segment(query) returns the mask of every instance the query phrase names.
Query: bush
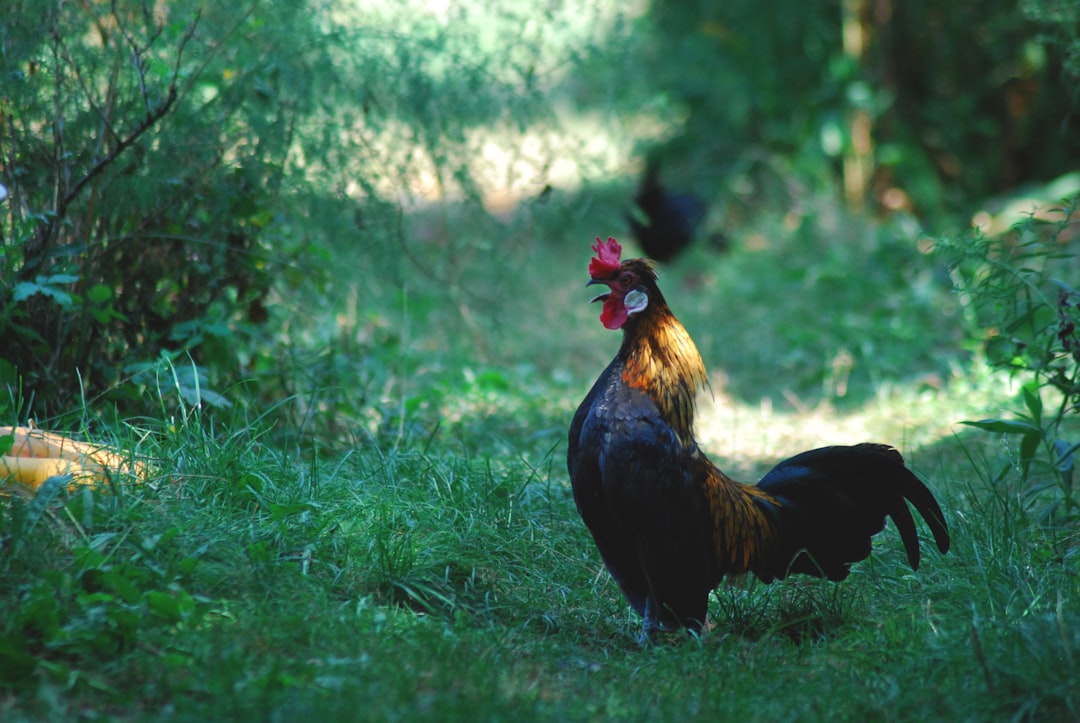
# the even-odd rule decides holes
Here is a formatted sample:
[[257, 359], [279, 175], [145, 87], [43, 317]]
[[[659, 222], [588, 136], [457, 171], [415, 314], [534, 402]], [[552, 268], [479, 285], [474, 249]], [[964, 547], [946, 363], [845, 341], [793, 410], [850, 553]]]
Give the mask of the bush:
[[252, 14], [201, 15], [193, 3], [174, 3], [166, 10], [150, 4], [56, 4], [45, 12], [8, 12], [0, 28], [6, 50], [2, 72], [11, 103], [4, 108], [3, 173], [10, 196], [0, 225], [0, 332], [8, 343], [0, 355], [0, 381], [12, 385], [19, 376], [23, 395], [44, 416], [68, 410], [79, 394], [134, 400], [152, 379], [140, 374], [161, 359], [189, 355], [200, 364], [235, 363], [237, 338], [250, 332], [267, 317], [268, 278], [288, 255], [287, 235], [275, 211], [289, 145], [290, 116], [273, 85], [280, 82], [249, 43], [219, 47], [228, 34], [245, 35], [261, 20]]
[[[327, 284], [367, 277], [367, 296], [400, 292], [403, 272], [413, 265], [437, 279], [447, 295], [460, 295], [472, 257], [493, 252], [483, 238], [434, 231], [433, 244], [405, 224], [399, 202], [414, 203], [422, 194], [458, 198], [476, 221], [491, 220], [480, 203], [481, 184], [469, 162], [505, 128], [521, 128], [545, 114], [537, 72], [562, 58], [560, 46], [531, 36], [508, 54], [488, 37], [492, 28], [520, 27], [521, 11], [497, 7], [490, 18], [468, 5], [468, 22], [450, 23], [406, 7], [344, 8], [257, 2], [236, 11], [186, 0], [162, 6], [148, 2], [57, 4], [46, 12], [19, 2], [0, 21], [0, 72], [5, 88], [0, 178], [10, 195], [0, 209], [0, 334], [7, 342], [0, 354], [0, 384], [12, 389], [0, 412], [49, 418], [78, 406], [79, 397], [115, 404], [123, 415], [153, 410], [161, 388], [178, 390], [187, 402], [228, 403], [215, 389], [258, 376], [263, 400], [292, 393], [293, 384], [275, 382], [291, 372], [277, 344], [326, 342], [325, 335], [308, 328], [280, 332], [295, 303], [326, 303]], [[341, 250], [352, 270], [343, 274], [329, 249]], [[420, 190], [417, 180], [427, 173], [437, 187]], [[400, 18], [410, 13], [410, 31], [402, 35]], [[551, 153], [538, 147], [537, 166]], [[574, 21], [587, 32], [587, 17]]]
[[[1076, 234], [1079, 196], [1040, 219], [1033, 216], [999, 237], [985, 237], [976, 232], [944, 246], [954, 277], [967, 306], [969, 323], [981, 342], [981, 350], [991, 369], [1021, 380], [1021, 409], [1012, 417], [968, 421], [969, 425], [993, 433], [1016, 437], [1019, 441], [1016, 456], [1021, 480], [1027, 485], [1026, 496], [1041, 507], [1044, 517], [1062, 513], [1075, 518], [1080, 512], [1080, 501], [1074, 487], [1074, 456], [1080, 445], [1075, 441], [1076, 427], [1068, 423], [1080, 410], [1080, 292], [1070, 283], [1080, 275], [1080, 258], [1068, 247]], [[999, 473], [999, 481], [1010, 475], [1009, 467]]]

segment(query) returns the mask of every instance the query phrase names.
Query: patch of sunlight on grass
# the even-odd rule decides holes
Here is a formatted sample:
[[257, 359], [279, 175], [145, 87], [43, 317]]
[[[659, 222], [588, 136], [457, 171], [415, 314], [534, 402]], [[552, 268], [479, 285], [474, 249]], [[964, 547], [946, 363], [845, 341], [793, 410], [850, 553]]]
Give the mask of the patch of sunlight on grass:
[[876, 396], [856, 410], [839, 411], [826, 401], [808, 407], [792, 396], [779, 403], [765, 397], [757, 405], [742, 402], [725, 392], [721, 380], [714, 380], [712, 398], [707, 392], [699, 395], [696, 434], [701, 445], [725, 471], [743, 476], [742, 481], [752, 482], [776, 462], [805, 450], [827, 445], [872, 442], [892, 444], [905, 455], [951, 437], [963, 428], [958, 425], [962, 420], [983, 418], [1009, 394], [1003, 379], [987, 377], [982, 379], [956, 379], [939, 388], [922, 388], [916, 384], [883, 387]]
[[[548, 187], [575, 193], [591, 179], [636, 175], [640, 170], [631, 160], [644, 140], [669, 136], [685, 121], [668, 109], [650, 108], [621, 113], [608, 103], [600, 103], [601, 110], [582, 111], [593, 104], [580, 102], [576, 63], [567, 60], [589, 48], [627, 42], [626, 29], [649, 8], [642, 0], [619, 4], [573, 0], [547, 8], [543, 22], [536, 19], [534, 5], [516, 0], [457, 0], [366, 1], [338, 0], [328, 13], [344, 32], [354, 32], [389, 55], [401, 52], [394, 38], [424, 39], [411, 61], [437, 80], [477, 63], [494, 86], [522, 101], [543, 96], [537, 113], [524, 125], [518, 112], [500, 112], [456, 130], [441, 129], [461, 142], [453, 159], [434, 157], [445, 150], [444, 145], [418, 143], [412, 119], [385, 118], [374, 124], [360, 117], [342, 132], [360, 143], [369, 153], [363, 181], [355, 180], [346, 185], [345, 194], [362, 202], [372, 190], [409, 208], [460, 202], [478, 191], [489, 214], [508, 215], [523, 201], [540, 196]], [[371, 168], [406, 169], [406, 173], [370, 173]], [[325, 170], [312, 165], [308, 172], [316, 179]], [[489, 57], [500, 57], [500, 63], [490, 63]]]
[[[465, 132], [465, 167], [488, 212], [498, 216], [510, 215], [523, 201], [539, 197], [550, 186], [570, 193], [580, 190], [590, 179], [637, 175], [641, 170], [630, 161], [643, 133], [657, 138], [668, 132], [672, 124], [644, 113], [630, 119], [563, 109], [548, 125], [537, 121], [524, 129], [511, 121], [472, 128]], [[457, 177], [453, 177], [433, 159], [430, 152], [407, 142], [411, 129], [406, 123], [387, 121], [377, 135], [362, 129], [355, 130], [386, 167], [410, 168], [406, 180], [390, 175], [369, 179], [367, 184], [383, 197], [395, 199], [407, 209], [422, 208], [437, 202], [458, 203], [468, 199], [469, 193]], [[345, 193], [359, 201], [366, 197], [367, 190], [356, 180], [346, 186]]]

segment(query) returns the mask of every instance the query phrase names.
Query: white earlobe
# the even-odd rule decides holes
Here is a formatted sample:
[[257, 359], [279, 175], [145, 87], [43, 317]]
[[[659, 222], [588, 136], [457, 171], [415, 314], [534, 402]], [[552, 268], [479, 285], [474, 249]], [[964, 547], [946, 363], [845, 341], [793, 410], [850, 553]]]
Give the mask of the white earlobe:
[[624, 305], [629, 315], [633, 315], [642, 311], [648, 306], [649, 300], [647, 293], [634, 288], [624, 298]]

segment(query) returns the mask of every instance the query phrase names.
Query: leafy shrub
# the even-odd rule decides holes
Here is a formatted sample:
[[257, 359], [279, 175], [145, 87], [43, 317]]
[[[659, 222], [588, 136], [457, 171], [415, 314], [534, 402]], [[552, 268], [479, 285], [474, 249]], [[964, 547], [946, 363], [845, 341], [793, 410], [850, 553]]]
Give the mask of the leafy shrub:
[[945, 246], [953, 267], [953, 276], [967, 302], [970, 322], [982, 339], [982, 350], [991, 369], [1021, 379], [1022, 408], [1014, 418], [997, 418], [966, 422], [979, 430], [1019, 437], [1018, 458], [1021, 479], [1030, 484], [1026, 494], [1039, 500], [1047, 490], [1056, 491], [1042, 510], [1047, 515], [1061, 511], [1073, 516], [1080, 514], [1080, 503], [1073, 482], [1076, 428], [1067, 423], [1080, 409], [1080, 292], [1069, 283], [1080, 275], [1080, 257], [1070, 248], [1076, 237], [1078, 198], [1060, 207], [1053, 221], [1030, 218], [1003, 236], [987, 238], [977, 232]]
[[[480, 203], [484, 185], [475, 161], [492, 142], [512, 149], [526, 126], [553, 122], [545, 96], [554, 85], [544, 72], [566, 62], [566, 46], [594, 31], [585, 13], [555, 40], [521, 27], [528, 10], [511, 3], [461, 5], [459, 17], [445, 19], [409, 4], [364, 6], [255, 3], [235, 10], [185, 0], [161, 6], [149, 2], [60, 4], [42, 12], [32, 3], [15, 3], [0, 21], [0, 71], [6, 94], [1, 108], [0, 179], [9, 194], [0, 207], [0, 335], [8, 342], [0, 353], [0, 384], [13, 391], [15, 413], [46, 417], [71, 410], [79, 397], [113, 403], [124, 414], [153, 411], [160, 389], [177, 389], [188, 402], [225, 403], [226, 397], [207, 392], [244, 379], [262, 402], [306, 392], [312, 353], [281, 353], [281, 345], [325, 350], [343, 334], [331, 324], [292, 324], [289, 305], [315, 305], [324, 313], [328, 300], [360, 295], [361, 324], [376, 317], [372, 301], [401, 294], [406, 276], [420, 272], [423, 288], [441, 295], [420, 303], [467, 311], [477, 259], [513, 252], [486, 242], [502, 228]], [[554, 152], [543, 139], [520, 154], [510, 174], [537, 172], [528, 182], [541, 189]], [[468, 234], [452, 232], [447, 215], [425, 204], [432, 199], [455, 199], [474, 226]], [[520, 41], [509, 50], [498, 40], [512, 30]], [[400, 206], [419, 210], [412, 221]]]
[[[219, 47], [226, 33], [242, 34], [260, 19], [251, 15], [203, 16], [189, 2], [155, 10], [151, 4], [57, 4], [42, 12], [9, 12], [0, 26], [5, 48], [2, 71], [11, 103], [4, 108], [3, 177], [10, 195], [0, 221], [0, 333], [8, 341], [0, 358], [0, 380], [10, 383], [20, 375], [24, 395], [36, 399], [38, 415], [66, 411], [80, 391], [93, 396], [109, 389], [115, 398], [137, 399], [146, 383], [137, 373], [160, 358], [189, 354], [200, 363], [234, 362], [236, 338], [265, 319], [269, 277], [286, 249], [269, 250], [283, 235], [274, 210], [288, 144], [288, 123], [274, 94], [273, 75], [242, 67]], [[253, 65], [259, 60], [253, 55], [240, 61]]]
[[[648, 42], [641, 44], [652, 60], [645, 74], [653, 92], [645, 100], [681, 123], [659, 139], [671, 163], [694, 168], [697, 188], [729, 200], [729, 215], [737, 219], [741, 207], [800, 202], [803, 186], [838, 185], [850, 153], [873, 156], [862, 190], [886, 210], [902, 208], [941, 228], [968, 211], [972, 203], [1022, 184], [1062, 175], [1080, 150], [1076, 122], [1080, 45], [1076, 41], [1077, 4], [1055, 0], [968, 0], [943, 5], [932, 0], [914, 0], [882, 6], [871, 2], [813, 3], [696, 0], [680, 3], [654, 2], [642, 25], [649, 30]], [[873, 125], [864, 149], [858, 150], [857, 117]]]

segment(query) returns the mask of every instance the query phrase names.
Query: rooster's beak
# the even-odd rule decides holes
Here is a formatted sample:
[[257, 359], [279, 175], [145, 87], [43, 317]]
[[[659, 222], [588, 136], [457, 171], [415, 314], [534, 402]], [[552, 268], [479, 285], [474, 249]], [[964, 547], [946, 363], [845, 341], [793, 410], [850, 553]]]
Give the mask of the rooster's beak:
[[[611, 293], [607, 292], [594, 297], [589, 303], [594, 303], [598, 301], [606, 301], [610, 294]], [[585, 286], [589, 286], [597, 284], [603, 284], [607, 282], [594, 278], [590, 278], [590, 279]]]

